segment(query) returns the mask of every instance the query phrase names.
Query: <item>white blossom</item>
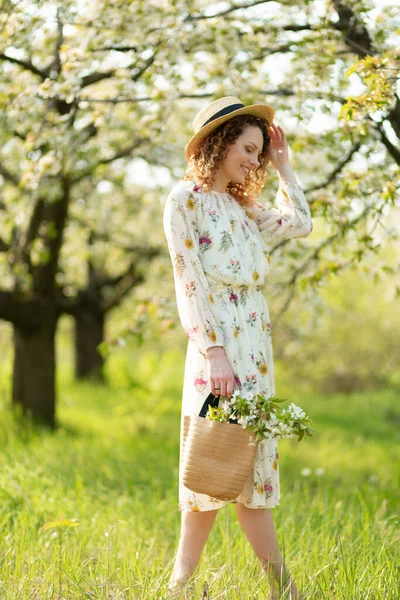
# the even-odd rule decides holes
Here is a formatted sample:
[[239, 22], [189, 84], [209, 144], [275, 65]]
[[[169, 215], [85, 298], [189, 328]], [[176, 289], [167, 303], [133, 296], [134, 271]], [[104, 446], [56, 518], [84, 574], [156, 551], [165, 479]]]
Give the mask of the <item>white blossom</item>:
[[231, 406], [230, 402], [225, 400], [222, 404], [222, 409], [226, 412], [230, 412], [231, 410]]
[[304, 476], [309, 476], [311, 473], [312, 472], [310, 468], [303, 468], [301, 472], [301, 475]]
[[300, 419], [304, 417], [305, 415], [304, 411], [299, 407], [293, 403], [290, 403], [289, 408], [288, 406], [288, 411], [291, 415], [294, 418], [298, 418]]

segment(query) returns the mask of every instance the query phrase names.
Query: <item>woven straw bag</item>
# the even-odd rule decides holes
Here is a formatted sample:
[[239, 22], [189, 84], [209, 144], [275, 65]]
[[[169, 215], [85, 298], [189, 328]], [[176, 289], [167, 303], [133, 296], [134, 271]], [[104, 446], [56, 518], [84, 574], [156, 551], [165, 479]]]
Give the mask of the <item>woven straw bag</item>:
[[210, 393], [204, 403], [199, 415], [185, 415], [183, 422], [182, 459], [182, 470], [183, 484], [189, 489], [195, 492], [205, 494], [217, 499], [226, 501], [236, 499], [241, 492], [252, 470], [256, 452], [258, 445], [249, 445], [250, 437], [250, 432], [242, 427], [234, 421], [226, 422], [211, 421], [205, 418], [209, 404], [214, 407], [218, 406], [219, 397]]

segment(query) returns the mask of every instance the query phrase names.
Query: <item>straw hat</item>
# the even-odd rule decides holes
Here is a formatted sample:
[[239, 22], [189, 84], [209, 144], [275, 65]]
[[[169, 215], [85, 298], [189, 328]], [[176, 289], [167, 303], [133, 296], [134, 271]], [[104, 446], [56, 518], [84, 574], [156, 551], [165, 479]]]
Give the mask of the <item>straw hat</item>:
[[270, 106], [263, 104], [257, 104], [246, 106], [236, 97], [230, 96], [226, 96], [218, 99], [212, 102], [201, 110], [194, 119], [192, 126], [195, 134], [190, 140], [186, 147], [185, 155], [187, 160], [195, 153], [200, 142], [212, 131], [220, 125], [231, 118], [241, 114], [250, 114], [267, 121], [270, 125], [273, 121], [274, 111]]

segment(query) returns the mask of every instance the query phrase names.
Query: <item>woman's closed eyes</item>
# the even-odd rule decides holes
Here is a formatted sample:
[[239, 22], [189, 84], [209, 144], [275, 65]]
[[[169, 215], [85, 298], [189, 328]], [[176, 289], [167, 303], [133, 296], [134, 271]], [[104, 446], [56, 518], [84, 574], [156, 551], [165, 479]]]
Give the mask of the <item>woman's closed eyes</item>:
[[[247, 152], [252, 153], [253, 153], [253, 150], [250, 148], [246, 148]], [[261, 154], [259, 154], [258, 159], [262, 158], [261, 157]]]

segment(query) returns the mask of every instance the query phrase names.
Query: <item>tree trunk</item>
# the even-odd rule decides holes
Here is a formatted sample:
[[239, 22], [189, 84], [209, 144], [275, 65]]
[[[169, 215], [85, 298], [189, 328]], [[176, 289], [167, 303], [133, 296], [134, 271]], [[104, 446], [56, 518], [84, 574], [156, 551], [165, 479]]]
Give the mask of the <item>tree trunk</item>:
[[38, 328], [32, 330], [24, 329], [14, 326], [14, 352], [12, 401], [14, 405], [20, 405], [24, 414], [53, 428], [56, 424], [55, 413], [56, 397], [55, 386], [55, 332], [58, 318], [51, 316]]
[[77, 379], [85, 379], [90, 378], [102, 382], [104, 381], [104, 375], [103, 370], [104, 364], [104, 360], [97, 348], [100, 343], [104, 341], [104, 332], [105, 316], [102, 311], [85, 310], [85, 308], [80, 308], [75, 317], [75, 375]]
[[[32, 289], [26, 293], [18, 289], [18, 279], [15, 280], [15, 289], [11, 292], [3, 293], [0, 299], [1, 314], [7, 316], [14, 326], [14, 354], [12, 402], [14, 406], [21, 406], [24, 415], [30, 416], [33, 420], [44, 423], [54, 428], [56, 424], [55, 413], [56, 400], [55, 377], [55, 333], [60, 312], [57, 302], [57, 293], [56, 276], [59, 266], [59, 258], [68, 211], [70, 195], [70, 182], [61, 172], [52, 178], [60, 196], [57, 201], [47, 201], [45, 197], [40, 196], [36, 197], [27, 230], [19, 235], [14, 258], [16, 265], [25, 265], [32, 278]], [[31, 251], [32, 243], [40, 238], [42, 246], [47, 252], [41, 260], [32, 262]], [[10, 314], [14, 306], [15, 315]]]

